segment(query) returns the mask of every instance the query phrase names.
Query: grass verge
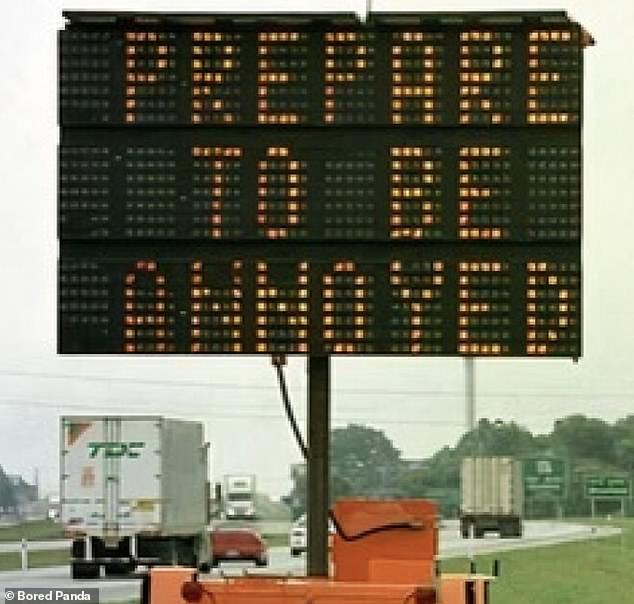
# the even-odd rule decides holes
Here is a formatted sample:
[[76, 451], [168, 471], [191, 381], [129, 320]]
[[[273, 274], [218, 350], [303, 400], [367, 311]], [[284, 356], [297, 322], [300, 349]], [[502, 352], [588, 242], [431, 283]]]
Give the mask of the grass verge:
[[[564, 544], [486, 555], [476, 556], [478, 572], [489, 572], [494, 558], [501, 561], [502, 575], [491, 587], [491, 604], [604, 604], [608, 602], [634, 602], [634, 519], [621, 519], [600, 523], [622, 528], [624, 533], [620, 536], [601, 538]], [[448, 559], [442, 563], [443, 572], [464, 572], [468, 566], [467, 559]]]
[[51, 520], [42, 520], [22, 523], [12, 526], [8, 526], [0, 527], [0, 542], [6, 542], [19, 541], [23, 538], [30, 540], [41, 540], [58, 539], [64, 537], [64, 531], [62, 525]]
[[[28, 564], [29, 568], [39, 568], [69, 564], [70, 558], [70, 553], [68, 548], [65, 549], [40, 551], [33, 551], [29, 553], [28, 560]], [[19, 570], [21, 567], [21, 556], [19, 552], [11, 552], [7, 553], [0, 553], [0, 571], [6, 571]]]

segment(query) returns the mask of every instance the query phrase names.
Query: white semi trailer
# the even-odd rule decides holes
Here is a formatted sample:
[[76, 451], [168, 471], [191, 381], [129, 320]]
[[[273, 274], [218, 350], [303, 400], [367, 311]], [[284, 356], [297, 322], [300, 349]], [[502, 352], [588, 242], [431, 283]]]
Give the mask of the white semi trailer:
[[461, 469], [461, 495], [460, 528], [462, 536], [480, 538], [488, 531], [498, 532], [501, 537], [521, 537], [523, 530], [522, 522], [524, 499], [521, 462], [511, 457], [467, 457], [463, 459]]
[[176, 420], [155, 416], [69, 416], [61, 418], [61, 447], [60, 470], [61, 518], [67, 534], [73, 539], [71, 569], [72, 578], [97, 578], [103, 566], [106, 575], [123, 575], [131, 572], [141, 565], [169, 564], [204, 565], [209, 560], [207, 528], [209, 507], [208, 450], [202, 423]]

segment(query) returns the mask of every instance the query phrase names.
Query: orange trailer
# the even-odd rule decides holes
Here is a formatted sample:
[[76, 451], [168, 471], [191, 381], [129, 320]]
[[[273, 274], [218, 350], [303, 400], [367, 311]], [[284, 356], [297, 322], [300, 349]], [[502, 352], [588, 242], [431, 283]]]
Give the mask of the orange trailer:
[[214, 577], [201, 578], [195, 570], [186, 568], [156, 568], [151, 571], [143, 604], [488, 604], [490, 577], [470, 574], [439, 575], [435, 569], [438, 550], [437, 508], [433, 502], [422, 500], [381, 500], [350, 499], [337, 502], [333, 511], [338, 530], [334, 540], [331, 564], [331, 578], [272, 576]]

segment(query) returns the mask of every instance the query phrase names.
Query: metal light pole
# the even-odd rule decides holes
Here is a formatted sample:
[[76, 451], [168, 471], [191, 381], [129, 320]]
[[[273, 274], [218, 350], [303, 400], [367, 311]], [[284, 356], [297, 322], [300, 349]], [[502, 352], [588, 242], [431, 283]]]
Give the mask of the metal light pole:
[[467, 431], [471, 431], [475, 429], [476, 425], [476, 414], [475, 391], [475, 359], [472, 357], [465, 357], [465, 383], [466, 405], [466, 427]]

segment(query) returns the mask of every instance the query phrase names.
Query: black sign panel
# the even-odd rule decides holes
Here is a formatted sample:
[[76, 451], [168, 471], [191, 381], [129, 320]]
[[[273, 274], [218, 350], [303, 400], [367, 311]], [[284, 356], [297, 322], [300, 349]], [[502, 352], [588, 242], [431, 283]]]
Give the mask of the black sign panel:
[[67, 28], [60, 33], [59, 264], [59, 352], [71, 353], [243, 353], [561, 356], [581, 355], [581, 53], [588, 36], [562, 13], [372, 15], [366, 25], [349, 15], [161, 15], [69, 13]]
[[104, 15], [69, 13], [70, 23], [60, 36], [60, 111], [63, 125], [106, 124], [110, 125], [283, 126], [349, 126], [353, 125], [426, 126], [517, 126], [572, 125], [580, 123], [583, 30], [561, 13], [539, 14], [373, 15], [365, 25], [351, 15], [284, 15], [264, 17], [241, 15], [166, 16]]
[[360, 240], [383, 242], [410, 241], [579, 242], [581, 222], [581, 167], [579, 143], [576, 133], [476, 133], [414, 132], [394, 134], [371, 130], [351, 133], [265, 133], [254, 131], [222, 134], [169, 130], [157, 133], [139, 132], [132, 141], [128, 132], [68, 131], [60, 150], [60, 235], [63, 240], [175, 239], [293, 241]]

